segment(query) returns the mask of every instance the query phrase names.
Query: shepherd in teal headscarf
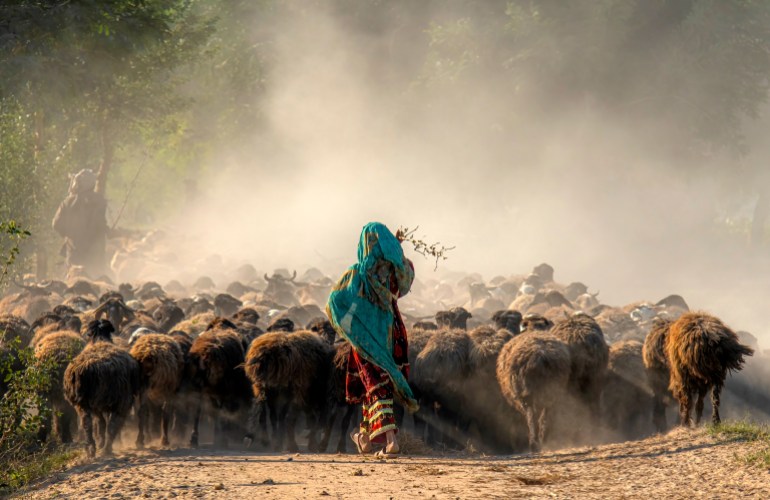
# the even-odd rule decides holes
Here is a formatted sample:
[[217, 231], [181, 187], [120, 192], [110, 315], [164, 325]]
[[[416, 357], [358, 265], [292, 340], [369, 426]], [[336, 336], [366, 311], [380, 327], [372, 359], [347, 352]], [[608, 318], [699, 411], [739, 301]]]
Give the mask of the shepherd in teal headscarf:
[[387, 442], [384, 453], [390, 454], [399, 452], [395, 438], [396, 424], [393, 412], [394, 396], [412, 413], [419, 408], [407, 381], [408, 371], [406, 331], [395, 301], [410, 290], [414, 275], [412, 263], [405, 257], [399, 239], [391, 233], [385, 225], [375, 222], [364, 225], [358, 247], [358, 261], [345, 272], [331, 293], [327, 306], [327, 314], [339, 335], [352, 344], [346, 383], [347, 400], [352, 404], [362, 403], [363, 417], [360, 433], [351, 434], [360, 452], [370, 451], [371, 443]]

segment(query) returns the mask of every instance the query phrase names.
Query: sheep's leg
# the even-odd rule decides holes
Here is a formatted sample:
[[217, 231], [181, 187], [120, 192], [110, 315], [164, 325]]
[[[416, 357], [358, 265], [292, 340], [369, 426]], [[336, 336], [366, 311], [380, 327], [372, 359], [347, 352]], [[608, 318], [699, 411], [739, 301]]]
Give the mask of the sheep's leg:
[[698, 391], [698, 396], [696, 405], [695, 410], [696, 410], [695, 423], [696, 427], [700, 422], [704, 407], [704, 400], [707, 393], [707, 389], [703, 388]]
[[715, 425], [720, 424], [721, 420], [719, 412], [721, 389], [722, 391], [722, 384], [715, 384], [712, 388], [711, 396], [712, 406], [713, 407], [712, 414], [712, 423]]
[[[288, 413], [284, 414], [284, 418], [285, 426], [284, 424], [286, 438], [287, 442], [287, 451], [294, 453], [300, 451], [296, 442], [295, 429], [297, 417], [297, 411], [288, 411]], [[289, 405], [287, 403], [287, 410]]]
[[104, 447], [106, 440], [107, 426], [107, 422], [105, 416], [100, 413], [96, 415], [97, 417], [97, 426], [98, 448], [101, 449]]
[[118, 435], [122, 427], [126, 417], [126, 415], [115, 413], [113, 413], [110, 418], [107, 428], [105, 445], [102, 450], [103, 456], [108, 456], [112, 455], [113, 442]]
[[166, 402], [161, 405], [161, 446], [165, 447], [169, 446], [168, 429], [169, 425], [170, 413], [169, 409], [170, 403]]
[[254, 440], [259, 428], [261, 427], [261, 421], [264, 413], [263, 408], [264, 398], [253, 397], [247, 422], [247, 431], [244, 440], [244, 445], [248, 448]]
[[69, 405], [65, 403], [61, 409], [60, 407], [60, 414], [56, 420], [57, 433], [61, 439], [62, 443], [67, 444], [72, 442], [72, 431], [71, 429], [73, 420], [75, 420], [74, 409]]
[[529, 448], [531, 453], [536, 453], [540, 451], [540, 444], [538, 440], [540, 435], [538, 417], [534, 407], [527, 405], [525, 415], [529, 433]]
[[349, 405], [345, 404], [345, 413], [343, 416], [340, 426], [340, 435], [337, 448], [337, 452], [342, 453], [346, 453], [346, 449], [348, 438], [348, 430], [350, 429], [351, 423], [357, 409], [357, 405]]
[[59, 417], [55, 414], [57, 410], [56, 408], [52, 408], [50, 412], [45, 413], [39, 428], [37, 435], [39, 442], [43, 443], [47, 441], [50, 435], [54, 434], [61, 435], [61, 431], [58, 429]]
[[666, 428], [666, 409], [662, 395], [655, 394], [653, 399], [652, 420], [657, 432], [661, 433], [665, 432]]
[[[274, 401], [274, 407], [271, 413], [271, 420], [273, 419], [274, 413], [278, 413], [275, 416], [274, 449], [280, 452], [283, 448], [283, 444], [284, 440], [287, 436], [287, 416], [289, 412], [289, 402], [287, 401], [281, 402], [280, 407], [278, 407], [278, 401]], [[294, 437], [292, 433], [292, 439]]]
[[319, 428], [321, 425], [321, 417], [323, 413], [319, 415], [314, 415], [315, 412], [306, 412], [306, 419], [308, 422], [309, 431], [308, 440], [308, 450], [311, 452], [317, 453], [321, 451], [319, 445], [317, 433]]
[[679, 395], [680, 417], [680, 424], [686, 427], [691, 425], [690, 413], [693, 405], [692, 399], [689, 393], [683, 390]]
[[327, 414], [327, 418], [322, 422], [324, 423], [323, 430], [320, 442], [318, 446], [320, 452], [325, 453], [328, 449], [330, 439], [334, 424], [337, 418], [337, 414], [341, 412], [341, 407], [333, 404]]
[[147, 422], [148, 406], [147, 401], [141, 401], [139, 405], [137, 413], [138, 429], [138, 434], [136, 440], [136, 447], [141, 450], [144, 446], [145, 440], [145, 430], [147, 426]]
[[81, 422], [81, 426], [85, 435], [87, 447], [87, 454], [89, 458], [94, 458], [96, 450], [96, 445], [94, 437], [94, 431], [93, 427], [94, 425], [92, 415], [88, 412], [79, 410], [79, 414]]
[[203, 395], [201, 393], [198, 399], [197, 404], [194, 411], [193, 426], [193, 430], [191, 434], [190, 441], [190, 446], [196, 449], [199, 445], [199, 426], [201, 414], [202, 406], [202, 401]]

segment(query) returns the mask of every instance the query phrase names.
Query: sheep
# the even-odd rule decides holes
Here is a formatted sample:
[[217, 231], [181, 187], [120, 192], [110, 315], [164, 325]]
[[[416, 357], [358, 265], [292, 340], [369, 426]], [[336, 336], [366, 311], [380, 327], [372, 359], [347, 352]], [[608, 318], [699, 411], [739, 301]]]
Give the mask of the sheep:
[[609, 354], [609, 349], [601, 329], [594, 319], [585, 314], [580, 313], [556, 323], [549, 332], [562, 341], [569, 347], [571, 360], [570, 383], [573, 394], [584, 403], [589, 410], [594, 422], [598, 422], [600, 415], [600, 396], [607, 369]]
[[653, 321], [653, 326], [645, 339], [642, 351], [643, 361], [647, 376], [648, 383], [653, 395], [652, 412], [652, 422], [657, 432], [663, 433], [667, 428], [665, 411], [667, 404], [671, 399], [671, 394], [668, 388], [670, 379], [670, 371], [665, 348], [667, 335], [674, 320], [659, 318]]
[[343, 414], [340, 423], [340, 434], [336, 450], [339, 453], [345, 453], [348, 439], [348, 433], [357, 405], [349, 404], [346, 397], [346, 386], [348, 362], [352, 347], [348, 341], [335, 343], [333, 347], [334, 351], [330, 379], [330, 416], [318, 447], [322, 453], [327, 450], [332, 428], [338, 414]]
[[81, 333], [82, 325], [80, 318], [77, 316], [67, 316], [61, 317], [57, 315], [47, 316], [46, 322], [51, 321], [56, 321], [35, 328], [33, 325], [34, 336], [28, 345], [34, 348], [47, 336], [53, 333], [61, 331], [71, 331], [75, 333]]
[[184, 312], [173, 300], [166, 299], [153, 311], [152, 316], [159, 328], [160, 332], [168, 332], [186, 318]]
[[515, 337], [504, 346], [497, 359], [496, 369], [497, 381], [507, 402], [526, 418], [529, 435], [529, 450], [534, 453], [540, 450], [550, 428], [552, 411], [566, 395], [571, 372], [572, 363], [570, 350], [566, 343], [550, 333], [526, 332]]
[[42, 426], [40, 436], [41, 441], [45, 441], [51, 428], [51, 420], [53, 420], [53, 430], [58, 436], [62, 443], [68, 443], [72, 442], [71, 425], [75, 420], [75, 412], [73, 407], [66, 402], [63, 391], [63, 384], [64, 372], [70, 361], [82, 351], [85, 346], [83, 338], [78, 334], [72, 331], [59, 331], [49, 333], [36, 344], [34, 350], [36, 360], [40, 363], [50, 366], [52, 370], [50, 385], [43, 396], [50, 406], [54, 414], [48, 414]]
[[[112, 343], [112, 334], [115, 330], [112, 324], [105, 320], [94, 320], [88, 325], [89, 345], [71, 361], [64, 372], [63, 385], [65, 398], [76, 409], [86, 436], [88, 457], [93, 457], [96, 452], [96, 445], [93, 434], [93, 415], [100, 421], [99, 429], [103, 443], [100, 447], [104, 455], [111, 455], [113, 442], [120, 431], [127, 416], [141, 388], [141, 375], [139, 365], [130, 354]], [[105, 426], [105, 413], [110, 415], [109, 424]]]
[[168, 423], [173, 399], [181, 384], [184, 367], [184, 358], [183, 353], [179, 345], [173, 337], [164, 334], [150, 333], [138, 338], [130, 350], [130, 354], [138, 362], [141, 369], [143, 391], [138, 410], [138, 435], [135, 443], [139, 449], [144, 446], [145, 429], [147, 425], [148, 403], [158, 406], [161, 411], [161, 446], [168, 446]]
[[522, 316], [520, 312], [512, 310], [499, 310], [493, 314], [492, 319], [497, 329], [505, 329], [514, 335], [520, 334], [522, 320]]
[[702, 312], [685, 314], [671, 324], [665, 343], [665, 348], [670, 370], [669, 388], [679, 403], [680, 409], [680, 425], [685, 426], [691, 425], [692, 397], [696, 393], [698, 397], [695, 407], [695, 424], [699, 424], [702, 414], [705, 394], [711, 389], [711, 397], [713, 409], [712, 422], [717, 425], [721, 421], [719, 413], [720, 395], [727, 373], [732, 370], [739, 371], [744, 363], [744, 357], [753, 355], [754, 350], [739, 343], [737, 335], [718, 318]]
[[647, 422], [642, 419], [645, 415], [649, 415], [652, 398], [652, 391], [649, 384], [642, 356], [643, 347], [642, 343], [634, 340], [627, 340], [612, 344], [609, 349], [608, 372], [602, 395], [603, 414], [609, 427], [618, 431], [626, 438], [632, 438], [637, 437], [644, 433]]
[[334, 345], [336, 335], [336, 331], [329, 320], [324, 315], [311, 320], [306, 326], [306, 330], [315, 332], [330, 345]]
[[[472, 343], [467, 331], [460, 329], [439, 329], [432, 334], [416, 357], [412, 367], [411, 384], [422, 399], [421, 409], [418, 413], [420, 418], [428, 417], [433, 431], [440, 431], [439, 434], [453, 434], [453, 441], [460, 445], [458, 433], [467, 429], [467, 420], [461, 422], [458, 416], [462, 413], [463, 385], [470, 372], [470, 354]], [[428, 436], [429, 443], [443, 439], [430, 432]], [[441, 429], [437, 429], [434, 424], [440, 424]]]
[[511, 420], [504, 410], [507, 404], [497, 382], [496, 367], [498, 357], [502, 349], [516, 335], [505, 328], [495, 329], [488, 326], [481, 326], [468, 333], [472, 343], [469, 358], [471, 369], [463, 390], [464, 398], [463, 411], [471, 422], [474, 439], [484, 449], [493, 452], [510, 452], [517, 449], [518, 434], [510, 432], [523, 425], [511, 425]]
[[524, 316], [521, 323], [520, 328], [521, 333], [527, 332], [538, 331], [544, 332], [549, 330], [555, 325], [552, 321], [544, 316], [532, 313]]
[[208, 400], [217, 412], [214, 416], [215, 424], [215, 446], [226, 446], [227, 442], [223, 431], [225, 426], [221, 419], [220, 412], [237, 413], [246, 407], [250, 399], [250, 385], [244, 371], [244, 340], [233, 330], [216, 328], [201, 333], [193, 342], [189, 352], [189, 361], [186, 367], [186, 374], [193, 388], [198, 393], [194, 416], [193, 429], [190, 439], [190, 446], [197, 447], [199, 443], [199, 434], [198, 429], [204, 398]]
[[217, 317], [211, 312], [207, 312], [195, 315], [186, 320], [175, 325], [174, 329], [185, 333], [194, 338], [196, 337], [206, 330], [207, 326]]
[[284, 332], [289, 333], [295, 331], [295, 323], [289, 318], [283, 315], [280, 315], [270, 323], [270, 324], [267, 328], [267, 332]]
[[32, 339], [32, 333], [30, 325], [25, 319], [16, 315], [4, 314], [0, 316], [0, 338], [10, 341], [18, 339], [22, 346], [27, 346]]
[[252, 384], [254, 399], [249, 425], [250, 437], [254, 435], [266, 405], [277, 409], [277, 420], [271, 410], [271, 418], [274, 431], [274, 445], [279, 449], [285, 437], [289, 451], [298, 451], [294, 433], [296, 413], [290, 410], [304, 410], [310, 417], [310, 434], [308, 446], [310, 451], [319, 451], [315, 429], [319, 421], [325, 417], [329, 390], [329, 375], [332, 364], [333, 352], [331, 346], [313, 332], [302, 330], [291, 333], [277, 332], [266, 333], [252, 342], [246, 355], [245, 372]]

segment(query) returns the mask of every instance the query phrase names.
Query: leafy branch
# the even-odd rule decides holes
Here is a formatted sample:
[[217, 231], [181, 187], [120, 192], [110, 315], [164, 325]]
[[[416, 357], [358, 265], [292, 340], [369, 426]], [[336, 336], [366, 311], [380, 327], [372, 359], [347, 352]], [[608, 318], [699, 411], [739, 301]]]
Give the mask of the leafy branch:
[[447, 260], [446, 253], [457, 247], [447, 247], [438, 242], [432, 243], [428, 243], [422, 239], [414, 236], [420, 226], [417, 226], [412, 229], [405, 226], [400, 226], [397, 231], [395, 236], [400, 242], [409, 241], [413, 246], [415, 252], [422, 255], [427, 258], [430, 256], [435, 259], [434, 271], [437, 269], [439, 261]]
[[0, 235], [4, 235], [10, 239], [12, 243], [7, 255], [0, 256], [3, 260], [2, 265], [2, 269], [0, 273], [0, 288], [7, 278], [11, 267], [16, 260], [20, 252], [20, 246], [22, 241], [32, 235], [29, 231], [18, 225], [14, 220], [7, 222], [0, 222]]

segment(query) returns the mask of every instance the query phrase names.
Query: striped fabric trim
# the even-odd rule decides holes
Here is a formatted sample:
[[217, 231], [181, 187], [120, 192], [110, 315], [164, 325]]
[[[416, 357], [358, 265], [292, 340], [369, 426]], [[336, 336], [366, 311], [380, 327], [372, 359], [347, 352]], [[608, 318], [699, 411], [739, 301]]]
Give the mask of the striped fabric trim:
[[390, 425], [386, 425], [375, 431], [370, 434], [370, 440], [374, 439], [374, 438], [383, 434], [389, 431], [397, 431], [397, 428], [395, 424], [388, 424]]
[[367, 408], [367, 411], [372, 412], [376, 410], [380, 407], [386, 405], [392, 407], [393, 405], [394, 400], [392, 399], [383, 400], [379, 400], [374, 403], [374, 404]]

